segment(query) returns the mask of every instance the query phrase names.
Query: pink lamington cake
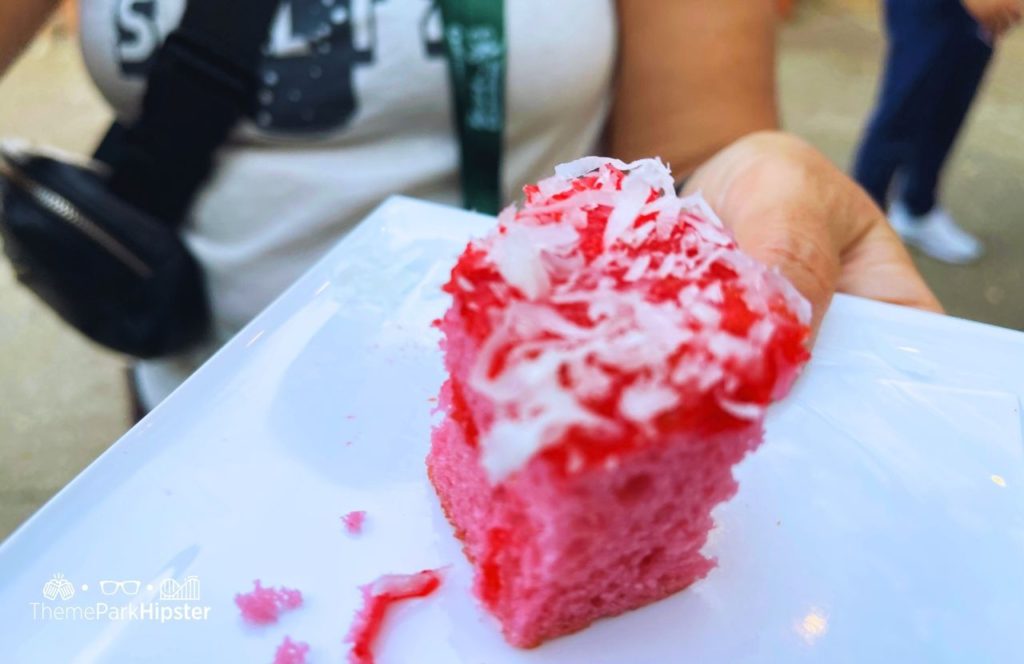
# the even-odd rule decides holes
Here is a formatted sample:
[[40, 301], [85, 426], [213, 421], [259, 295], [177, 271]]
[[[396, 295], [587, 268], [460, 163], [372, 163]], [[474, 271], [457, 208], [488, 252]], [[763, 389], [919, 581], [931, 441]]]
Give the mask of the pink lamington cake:
[[503, 210], [495, 231], [464, 249], [445, 288], [453, 302], [440, 324], [448, 378], [438, 399], [445, 416], [434, 432], [427, 467], [443, 507], [476, 570], [475, 591], [513, 645], [527, 647], [665, 597], [704, 577], [715, 563], [700, 553], [712, 526], [711, 509], [738, 490], [730, 469], [761, 442], [765, 407], [786, 393], [806, 359], [810, 306], [783, 277], [742, 253], [702, 198], [677, 198], [669, 170], [656, 159], [630, 163], [592, 157], [558, 167], [554, 176], [526, 189], [523, 207]]

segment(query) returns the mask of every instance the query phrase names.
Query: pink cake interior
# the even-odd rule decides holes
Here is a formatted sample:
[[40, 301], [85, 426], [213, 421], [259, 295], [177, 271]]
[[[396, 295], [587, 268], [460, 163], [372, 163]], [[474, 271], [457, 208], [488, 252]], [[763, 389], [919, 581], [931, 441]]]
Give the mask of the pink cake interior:
[[744, 255], [701, 200], [676, 198], [668, 171], [652, 159], [630, 164], [592, 158], [559, 168], [557, 176], [527, 188], [524, 208], [503, 211], [497, 231], [465, 248], [446, 287], [454, 302], [440, 323], [448, 377], [438, 401], [446, 417], [434, 432], [427, 468], [444, 509], [476, 570], [475, 593], [500, 622], [508, 642], [526, 648], [676, 592], [704, 576], [715, 563], [700, 554], [712, 524], [711, 509], [737, 491], [731, 468], [760, 443], [765, 406], [785, 393], [805, 360], [809, 307], [784, 279]]

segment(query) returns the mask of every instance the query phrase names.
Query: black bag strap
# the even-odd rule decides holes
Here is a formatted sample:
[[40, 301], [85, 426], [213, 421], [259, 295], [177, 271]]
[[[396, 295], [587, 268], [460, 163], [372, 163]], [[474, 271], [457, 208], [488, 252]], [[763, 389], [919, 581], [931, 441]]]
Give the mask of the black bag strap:
[[157, 53], [151, 69], [138, 118], [128, 127], [113, 126], [97, 151], [96, 158], [112, 166], [108, 183], [110, 190], [124, 200], [170, 224], [181, 224], [197, 191], [211, 173], [214, 154], [254, 103], [262, 46], [266, 41], [280, 0], [189, 0], [179, 26], [169, 35]]

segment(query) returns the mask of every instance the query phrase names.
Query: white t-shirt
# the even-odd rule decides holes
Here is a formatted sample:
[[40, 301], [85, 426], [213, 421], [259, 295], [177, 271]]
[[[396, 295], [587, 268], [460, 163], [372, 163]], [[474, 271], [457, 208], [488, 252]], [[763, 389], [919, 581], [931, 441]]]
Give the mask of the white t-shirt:
[[[273, 25], [262, 68], [257, 110], [221, 151], [214, 176], [198, 198], [186, 229], [186, 240], [205, 270], [216, 327], [211, 343], [186, 355], [140, 363], [137, 373], [142, 398], [150, 407], [159, 402], [211, 353], [252, 318], [385, 197], [394, 192], [458, 205], [458, 145], [453, 123], [448, 66], [443, 54], [440, 17], [433, 0], [283, 0]], [[522, 185], [549, 174], [554, 165], [595, 151], [603, 127], [609, 100], [617, 37], [614, 0], [506, 0], [505, 23], [508, 52], [505, 143], [502, 167], [506, 201], [515, 199]], [[80, 0], [81, 34], [86, 65], [99, 88], [121, 118], [131, 118], [142, 96], [145, 74], [158, 45], [181, 18], [184, 0]]]

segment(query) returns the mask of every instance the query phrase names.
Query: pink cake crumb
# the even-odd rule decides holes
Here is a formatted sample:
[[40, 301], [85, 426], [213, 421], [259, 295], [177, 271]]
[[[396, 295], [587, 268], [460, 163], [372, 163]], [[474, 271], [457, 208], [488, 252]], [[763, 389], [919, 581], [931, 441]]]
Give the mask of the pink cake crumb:
[[389, 608], [395, 603], [409, 599], [425, 597], [431, 594], [441, 585], [442, 577], [439, 570], [424, 570], [418, 573], [406, 575], [400, 574], [382, 576], [375, 582], [360, 587], [363, 597], [363, 608], [358, 612], [345, 642], [352, 644], [349, 656], [349, 664], [374, 664], [373, 645], [380, 631]]
[[366, 511], [353, 511], [341, 517], [341, 519], [346, 529], [349, 534], [358, 535], [362, 533], [366, 515]]
[[292, 641], [290, 637], [286, 636], [276, 651], [273, 664], [305, 664], [307, 655], [309, 650], [309, 645], [303, 642], [298, 642]]
[[281, 612], [298, 608], [302, 603], [303, 599], [300, 590], [284, 588], [263, 588], [259, 579], [254, 582], [254, 588], [252, 592], [236, 594], [235, 602], [240, 610], [244, 620], [252, 624], [263, 625], [273, 623], [277, 621]]

